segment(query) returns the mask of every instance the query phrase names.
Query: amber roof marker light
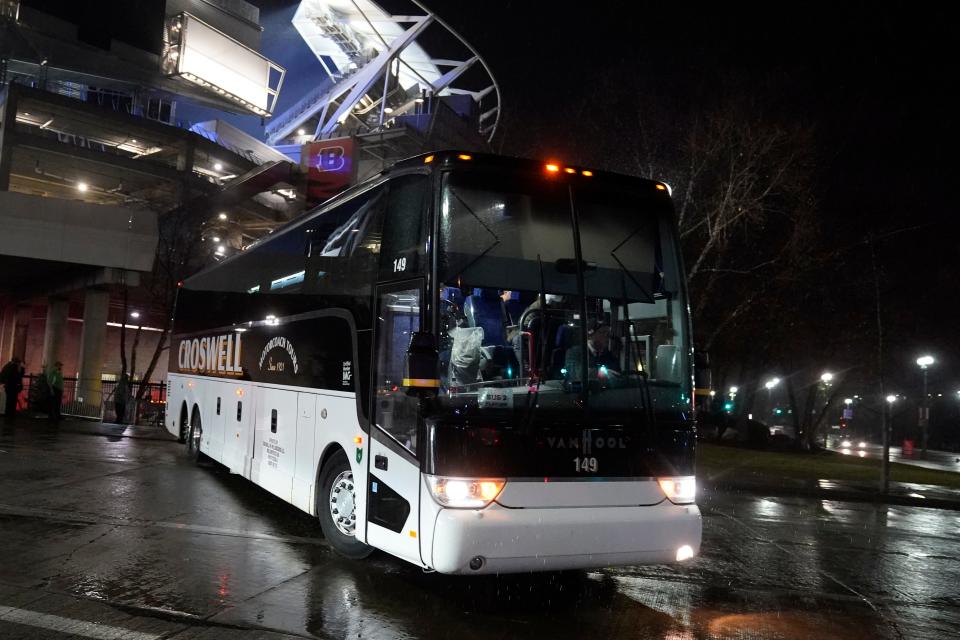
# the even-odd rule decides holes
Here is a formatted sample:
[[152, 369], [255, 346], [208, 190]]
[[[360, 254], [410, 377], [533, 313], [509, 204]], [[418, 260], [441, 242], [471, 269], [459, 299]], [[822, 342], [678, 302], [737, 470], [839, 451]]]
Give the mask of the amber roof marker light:
[[557, 164], [549, 163], [545, 165], [545, 168], [547, 172], [555, 173], [559, 171], [559, 167]]
[[576, 170], [572, 168], [568, 167], [564, 169], [565, 172], [569, 174], [575, 174], [576, 172]]
[[461, 160], [471, 160], [472, 156], [468, 154], [460, 154], [456, 157]]
[[591, 177], [594, 175], [592, 171], [588, 170], [584, 170], [581, 172], [583, 176], [590, 177]]
[[424, 158], [424, 163], [427, 164], [431, 163], [434, 159], [434, 155], [428, 155], [428, 156]]

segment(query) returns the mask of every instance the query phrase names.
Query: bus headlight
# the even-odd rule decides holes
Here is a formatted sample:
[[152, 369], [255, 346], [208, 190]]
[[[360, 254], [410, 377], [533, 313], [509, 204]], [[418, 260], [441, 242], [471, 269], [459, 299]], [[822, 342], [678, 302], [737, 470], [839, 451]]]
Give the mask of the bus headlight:
[[672, 502], [676, 504], [687, 504], [695, 502], [696, 490], [696, 482], [693, 476], [681, 477], [659, 478], [658, 482], [666, 497]]
[[506, 483], [505, 479], [495, 479], [453, 478], [427, 475], [426, 479], [432, 496], [437, 503], [444, 507], [461, 508], [484, 508], [499, 495]]

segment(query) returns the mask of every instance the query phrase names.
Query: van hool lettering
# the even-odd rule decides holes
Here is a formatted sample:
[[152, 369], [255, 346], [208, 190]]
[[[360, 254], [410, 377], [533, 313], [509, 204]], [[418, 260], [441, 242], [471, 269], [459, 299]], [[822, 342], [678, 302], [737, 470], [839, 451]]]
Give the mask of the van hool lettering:
[[218, 376], [240, 376], [243, 370], [241, 365], [242, 347], [242, 335], [234, 333], [180, 340], [178, 351], [178, 367], [181, 372], [187, 372]]

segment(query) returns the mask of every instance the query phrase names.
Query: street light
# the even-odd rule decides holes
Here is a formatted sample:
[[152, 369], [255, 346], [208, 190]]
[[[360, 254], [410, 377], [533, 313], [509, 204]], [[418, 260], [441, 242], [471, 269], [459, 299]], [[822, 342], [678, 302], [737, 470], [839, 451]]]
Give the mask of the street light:
[[[729, 389], [729, 394], [734, 395], [738, 392], [738, 387], [736, 386], [731, 386]], [[958, 394], [960, 394], [960, 391], [958, 391]]]
[[886, 401], [891, 405], [896, 402], [897, 398], [896, 396], [891, 394], [891, 395], [886, 396]]
[[778, 377], [774, 377], [765, 383], [765, 387], [767, 390], [771, 390], [775, 387], [780, 383], [780, 379]]
[[824, 372], [821, 376], [820, 378], [823, 383], [828, 384], [833, 380], [834, 376], [832, 373], [828, 372]]
[[844, 404], [848, 406], [853, 404], [853, 399], [851, 398], [845, 398], [844, 400]]
[[923, 375], [923, 387], [918, 418], [918, 425], [921, 431], [922, 447], [922, 452], [926, 455], [927, 448], [929, 415], [929, 411], [927, 387], [927, 369], [935, 363], [934, 357], [930, 355], [924, 355], [916, 359], [916, 364], [920, 367]]

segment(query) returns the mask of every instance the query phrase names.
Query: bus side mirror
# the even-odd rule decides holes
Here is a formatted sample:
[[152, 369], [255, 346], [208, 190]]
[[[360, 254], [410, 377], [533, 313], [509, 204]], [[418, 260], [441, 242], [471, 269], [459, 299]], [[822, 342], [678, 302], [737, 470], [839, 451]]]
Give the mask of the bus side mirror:
[[403, 386], [407, 395], [423, 398], [436, 396], [440, 383], [438, 372], [439, 368], [439, 359], [437, 341], [435, 335], [429, 332], [418, 331], [413, 334], [410, 344], [406, 353], [405, 374], [403, 381]]

